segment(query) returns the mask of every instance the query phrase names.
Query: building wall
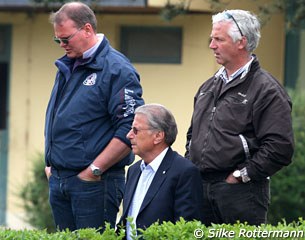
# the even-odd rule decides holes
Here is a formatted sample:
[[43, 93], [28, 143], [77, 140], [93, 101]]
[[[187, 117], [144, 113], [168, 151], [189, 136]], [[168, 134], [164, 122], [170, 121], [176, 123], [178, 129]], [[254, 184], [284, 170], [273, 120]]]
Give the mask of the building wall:
[[305, 52], [305, 30], [301, 30], [300, 35], [300, 47], [299, 52], [300, 50], [299, 59], [299, 67], [298, 65], [299, 72], [299, 76], [297, 80], [297, 88], [300, 89], [305, 89], [305, 68], [302, 66], [305, 66], [305, 58], [304, 60]]
[[[53, 34], [52, 26], [48, 22], [48, 14], [38, 14], [31, 16], [24, 13], [0, 13], [0, 23], [12, 23], [12, 45], [9, 102], [9, 144], [8, 167], [8, 185], [7, 224], [13, 228], [23, 228], [28, 226], [22, 222], [23, 213], [20, 200], [16, 195], [21, 186], [29, 179], [32, 165], [31, 161], [37, 152], [42, 152], [44, 144], [43, 132], [45, 111], [53, 83], [56, 70], [53, 62], [64, 53], [52, 40]], [[108, 15], [98, 15], [98, 29], [105, 34], [115, 48], [118, 48], [120, 39], [119, 30], [121, 25], [131, 25], [168, 26], [183, 26], [183, 43], [182, 64], [134, 64], [140, 74], [146, 103], [158, 102], [171, 109], [177, 121], [179, 131], [177, 140], [173, 148], [184, 155], [185, 135], [190, 122], [194, 95], [200, 85], [217, 70], [219, 66], [215, 62], [213, 55], [208, 46], [211, 27], [211, 14], [197, 14], [181, 16], [168, 23], [161, 20], [158, 15]], [[284, 41], [283, 17], [279, 15], [274, 17], [262, 30], [262, 41], [256, 52], [263, 66], [282, 82], [283, 77]]]

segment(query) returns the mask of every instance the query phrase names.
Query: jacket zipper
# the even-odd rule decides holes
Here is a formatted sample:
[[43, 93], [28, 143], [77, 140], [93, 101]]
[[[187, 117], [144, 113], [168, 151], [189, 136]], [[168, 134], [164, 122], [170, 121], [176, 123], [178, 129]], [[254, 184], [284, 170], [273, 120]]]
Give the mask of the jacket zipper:
[[215, 106], [212, 108], [210, 121], [212, 121], [214, 117], [214, 115], [216, 111], [216, 106]]

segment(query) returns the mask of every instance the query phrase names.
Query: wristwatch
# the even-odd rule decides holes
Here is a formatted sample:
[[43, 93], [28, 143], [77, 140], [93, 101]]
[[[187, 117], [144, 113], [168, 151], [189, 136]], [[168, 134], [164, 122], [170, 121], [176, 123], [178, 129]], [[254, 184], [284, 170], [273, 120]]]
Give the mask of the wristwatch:
[[93, 175], [96, 176], [101, 176], [102, 174], [102, 170], [98, 167], [93, 164], [91, 164], [90, 167]]
[[240, 170], [236, 170], [233, 172], [233, 176], [238, 179], [239, 178], [241, 178], [242, 182], [245, 183], [249, 182], [251, 179], [248, 175], [246, 167], [244, 167], [244, 168]]

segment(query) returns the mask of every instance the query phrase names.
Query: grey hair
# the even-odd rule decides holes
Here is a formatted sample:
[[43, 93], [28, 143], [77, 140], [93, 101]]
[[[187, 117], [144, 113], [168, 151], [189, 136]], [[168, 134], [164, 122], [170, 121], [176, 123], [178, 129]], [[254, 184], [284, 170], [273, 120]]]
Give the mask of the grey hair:
[[[236, 9], [237, 10], [226, 10], [222, 12], [216, 14], [212, 16], [212, 23], [214, 24], [220, 22], [231, 22], [232, 24], [228, 32], [234, 42], [241, 39], [242, 37], [240, 33], [236, 24], [238, 24], [239, 28], [240, 28], [242, 33], [247, 39], [248, 44], [247, 42], [246, 50], [249, 52], [253, 52], [257, 47], [261, 36], [260, 32], [260, 28], [261, 26], [259, 21], [256, 15], [248, 11]], [[228, 18], [227, 12], [228, 13], [233, 16], [236, 21], [237, 22], [235, 23], [233, 19], [229, 17]]]
[[163, 105], [159, 104], [146, 104], [139, 107], [135, 109], [135, 114], [142, 114], [146, 116], [147, 118], [148, 124], [152, 129], [157, 130], [163, 131], [165, 135], [165, 143], [169, 146], [170, 146], [175, 142], [178, 131], [177, 129], [177, 125], [174, 117], [172, 113], [166, 108]]
[[76, 27], [77, 28], [81, 28], [87, 23], [91, 24], [92, 28], [93, 28], [94, 32], [97, 32], [97, 22], [96, 17], [93, 11], [90, 7], [83, 3], [79, 2], [70, 2], [65, 4], [56, 12], [51, 13], [49, 19], [52, 24], [60, 24], [60, 23], [69, 19], [73, 21], [75, 23]]

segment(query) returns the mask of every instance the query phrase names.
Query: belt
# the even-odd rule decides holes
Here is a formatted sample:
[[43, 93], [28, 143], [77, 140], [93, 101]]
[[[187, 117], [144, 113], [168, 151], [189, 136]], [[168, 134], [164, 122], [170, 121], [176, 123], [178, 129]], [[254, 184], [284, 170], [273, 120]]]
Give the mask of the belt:
[[[56, 169], [55, 167], [51, 166], [51, 171], [52, 175], [58, 178], [66, 178], [74, 176], [79, 174], [83, 169], [78, 170], [64, 169]], [[125, 174], [125, 168], [120, 168], [114, 167], [109, 169], [103, 173], [103, 175], [109, 173]]]
[[78, 173], [82, 171], [81, 170], [77, 170], [61, 169], [56, 169], [55, 167], [51, 166], [51, 174], [56, 177], [59, 178], [66, 178], [74, 176], [80, 174]]

